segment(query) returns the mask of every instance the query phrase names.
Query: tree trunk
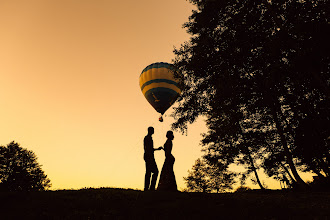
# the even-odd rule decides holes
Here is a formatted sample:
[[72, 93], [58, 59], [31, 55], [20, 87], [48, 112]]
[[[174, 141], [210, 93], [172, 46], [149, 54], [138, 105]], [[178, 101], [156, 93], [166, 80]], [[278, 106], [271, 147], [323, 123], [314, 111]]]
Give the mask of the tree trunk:
[[291, 153], [288, 147], [288, 145], [285, 137], [283, 128], [277, 114], [279, 112], [281, 112], [281, 108], [278, 100], [276, 96], [273, 91], [275, 81], [279, 81], [277, 80], [279, 79], [275, 80], [276, 73], [278, 73], [276, 64], [269, 72], [270, 74], [270, 78], [266, 79], [265, 84], [265, 91], [266, 91], [265, 95], [266, 103], [267, 103], [276, 126], [277, 132], [279, 134], [285, 157], [287, 162], [296, 181], [300, 186], [305, 189], [308, 185], [303, 181], [299, 175], [293, 162], [293, 158]]
[[324, 175], [319, 172], [319, 171], [315, 169], [316, 170], [313, 170], [314, 173], [318, 175], [318, 177], [323, 178], [321, 177], [326, 177]]
[[251, 153], [248, 146], [247, 148], [247, 152], [248, 150], [247, 154], [249, 158], [251, 167], [254, 173], [258, 184], [261, 189], [263, 190], [265, 189], [261, 183], [261, 182], [258, 175], [256, 167], [254, 166], [254, 162], [252, 156], [251, 157]]
[[287, 162], [295, 179], [297, 183], [305, 188], [307, 185], [301, 178], [299, 175], [293, 162], [293, 158], [291, 153], [288, 147], [286, 139], [284, 133], [283, 129], [278, 118], [277, 113], [275, 109], [278, 109], [277, 103], [274, 99], [273, 104], [274, 105], [269, 108], [271, 108], [271, 112], [273, 116], [273, 118], [275, 122], [278, 133], [280, 135], [281, 143], [283, 147], [284, 153], [286, 157]]
[[292, 182], [296, 182], [296, 181], [292, 175], [291, 174], [287, 167], [285, 166], [286, 165], [281, 163], [282, 166], [290, 178]]
[[321, 167], [323, 172], [324, 172], [325, 176], [329, 176], [330, 172], [329, 165], [328, 167], [327, 161], [320, 159], [319, 162], [321, 164], [320, 167]]

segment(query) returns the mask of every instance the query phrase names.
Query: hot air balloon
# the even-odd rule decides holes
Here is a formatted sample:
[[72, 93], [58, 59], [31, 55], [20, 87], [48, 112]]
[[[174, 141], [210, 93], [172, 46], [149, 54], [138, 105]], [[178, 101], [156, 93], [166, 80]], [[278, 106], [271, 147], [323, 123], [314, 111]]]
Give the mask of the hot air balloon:
[[174, 78], [173, 65], [163, 62], [158, 62], [149, 65], [145, 68], [143, 70], [139, 78], [139, 82], [141, 90], [143, 94], [147, 100], [157, 112], [162, 113], [159, 119], [162, 123], [163, 120], [162, 116], [166, 111], [175, 101], [180, 94], [181, 90], [179, 86], [179, 80], [176, 78]]

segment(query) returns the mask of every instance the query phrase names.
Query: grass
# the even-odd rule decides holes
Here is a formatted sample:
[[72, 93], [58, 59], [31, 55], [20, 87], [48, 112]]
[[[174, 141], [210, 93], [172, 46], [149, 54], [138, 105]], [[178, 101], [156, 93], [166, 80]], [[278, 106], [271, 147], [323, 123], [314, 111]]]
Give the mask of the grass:
[[48, 191], [40, 192], [0, 192], [0, 199], [1, 203], [0, 210], [0, 219], [118, 219], [234, 219], [330, 219], [330, 192], [303, 192], [281, 191], [265, 191], [267, 192], [256, 191], [237, 193], [208, 194], [202, 193], [186, 193], [180, 192], [176, 193], [162, 192], [143, 192], [138, 190], [105, 188], [94, 189]]

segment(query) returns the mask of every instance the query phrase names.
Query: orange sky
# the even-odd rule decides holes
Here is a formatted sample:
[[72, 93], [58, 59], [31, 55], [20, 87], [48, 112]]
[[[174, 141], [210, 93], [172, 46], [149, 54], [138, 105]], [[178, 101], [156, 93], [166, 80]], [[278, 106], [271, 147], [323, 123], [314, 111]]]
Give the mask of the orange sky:
[[[34, 151], [53, 185], [52, 189], [64, 189], [88, 187], [117, 187], [142, 189], [145, 170], [142, 141], [147, 132], [147, 127], [151, 125], [155, 127], [154, 143], [156, 147], [163, 145], [166, 140], [165, 135], [173, 119], [167, 117], [163, 123], [158, 122], [159, 115], [144, 98], [139, 87], [138, 78], [143, 68], [154, 62], [170, 62], [174, 58], [172, 46], [178, 46], [190, 38], [181, 25], [187, 21], [193, 6], [185, 0], [141, 0], [137, 1], [91, 0], [0, 0], [0, 124], [0, 144], [5, 145], [14, 140], [24, 147]], [[174, 168], [179, 189], [184, 187], [183, 178], [201, 154], [199, 143], [201, 133], [206, 131], [203, 120], [189, 127], [188, 137], [175, 132], [173, 151], [176, 161]], [[160, 171], [164, 160], [164, 152], [156, 151], [156, 160]]]

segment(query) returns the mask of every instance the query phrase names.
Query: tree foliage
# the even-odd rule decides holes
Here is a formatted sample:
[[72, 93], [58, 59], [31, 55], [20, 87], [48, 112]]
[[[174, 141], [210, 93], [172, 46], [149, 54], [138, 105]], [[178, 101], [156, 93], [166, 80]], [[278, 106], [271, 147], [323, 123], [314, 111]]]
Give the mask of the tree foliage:
[[220, 164], [214, 165], [216, 164], [210, 164], [206, 161], [202, 159], [197, 159], [194, 164], [191, 171], [188, 171], [188, 176], [184, 178], [187, 188], [187, 192], [215, 192], [217, 193], [226, 191], [231, 190], [234, 182], [234, 174], [226, 170], [225, 167]]
[[50, 181], [46, 175], [37, 161], [37, 157], [34, 152], [21, 147], [18, 143], [12, 142], [5, 146], [0, 146], [0, 189], [6, 191], [37, 191], [44, 190], [51, 186]]
[[308, 170], [328, 178], [329, 174], [330, 98], [329, 88], [330, 78], [329, 70], [330, 32], [328, 9], [330, 5], [326, 0], [305, 1], [295, 0], [274, 1], [198, 0], [190, 0], [197, 8], [184, 26], [192, 38], [174, 51], [176, 57], [174, 61], [178, 71], [184, 76], [184, 87], [179, 104], [173, 115], [176, 120], [172, 128], [186, 132], [188, 124], [192, 123], [200, 116], [205, 116], [208, 132], [204, 135], [202, 143], [207, 149], [205, 158], [210, 161], [220, 161], [225, 164], [248, 164], [250, 170], [258, 170], [253, 161], [258, 160], [269, 176], [276, 178], [287, 177], [301, 186], [306, 185], [298, 173], [297, 168], [303, 171]]

